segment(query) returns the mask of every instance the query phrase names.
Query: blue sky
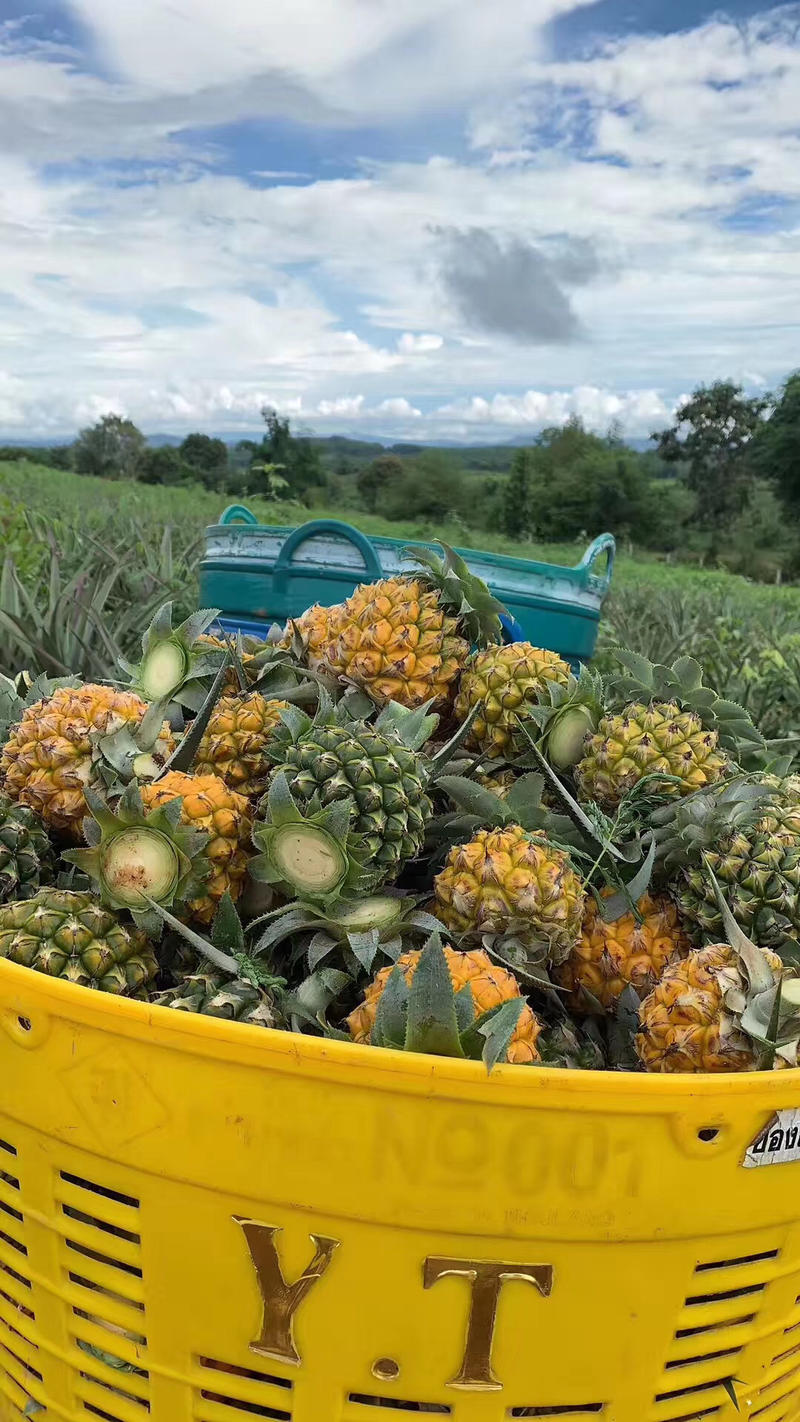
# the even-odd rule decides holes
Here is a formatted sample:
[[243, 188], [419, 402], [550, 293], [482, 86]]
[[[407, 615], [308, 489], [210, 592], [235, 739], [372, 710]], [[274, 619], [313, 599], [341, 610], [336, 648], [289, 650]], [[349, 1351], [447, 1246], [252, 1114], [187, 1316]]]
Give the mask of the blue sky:
[[0, 437], [62, 437], [110, 409], [128, 414], [149, 432], [202, 428], [234, 434], [255, 427], [262, 404], [276, 404], [303, 427], [393, 438], [506, 439], [579, 414], [595, 429], [617, 418], [633, 437], [666, 423], [677, 400], [699, 381], [731, 376], [753, 389], [773, 388], [797, 363], [800, 299], [800, 5], [772, 6], [737, 0], [718, 6], [689, 0], [407, 0], [139, 0], [0, 0]]

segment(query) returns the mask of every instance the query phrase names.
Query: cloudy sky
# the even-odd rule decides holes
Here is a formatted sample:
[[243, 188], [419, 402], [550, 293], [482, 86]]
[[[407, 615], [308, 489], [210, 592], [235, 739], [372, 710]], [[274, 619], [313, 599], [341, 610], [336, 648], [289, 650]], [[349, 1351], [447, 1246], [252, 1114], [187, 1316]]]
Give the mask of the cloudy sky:
[[771, 387], [800, 362], [800, 4], [777, 7], [739, 0], [520, 0], [0, 0], [0, 434], [10, 438], [61, 436], [113, 409], [128, 414], [149, 432], [253, 429], [263, 403], [276, 404], [305, 428], [394, 437], [503, 440], [579, 413], [596, 429], [617, 417], [633, 437], [665, 422], [677, 398], [702, 380], [731, 376], [753, 388]]

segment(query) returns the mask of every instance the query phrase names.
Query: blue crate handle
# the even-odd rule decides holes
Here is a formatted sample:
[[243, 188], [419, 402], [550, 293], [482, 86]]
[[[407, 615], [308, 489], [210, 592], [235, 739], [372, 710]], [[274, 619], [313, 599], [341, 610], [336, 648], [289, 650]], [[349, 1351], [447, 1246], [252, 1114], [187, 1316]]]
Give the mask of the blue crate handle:
[[287, 596], [291, 570], [296, 550], [306, 542], [320, 535], [333, 535], [351, 543], [361, 554], [367, 581], [378, 581], [385, 575], [376, 552], [368, 537], [359, 530], [338, 520], [323, 519], [310, 521], [296, 529], [287, 537], [276, 560], [273, 571], [273, 591], [279, 601]]

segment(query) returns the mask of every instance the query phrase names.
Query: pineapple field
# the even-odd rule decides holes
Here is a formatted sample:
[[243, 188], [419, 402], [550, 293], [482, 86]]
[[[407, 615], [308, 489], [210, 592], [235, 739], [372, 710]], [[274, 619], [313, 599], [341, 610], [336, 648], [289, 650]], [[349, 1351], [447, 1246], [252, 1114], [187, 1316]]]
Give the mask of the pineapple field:
[[[159, 526], [160, 492], [90, 490], [82, 522], [8, 503], [0, 620], [5, 671], [0, 689], [0, 958], [51, 977], [178, 1011], [400, 1050], [522, 1064], [650, 1072], [718, 1072], [796, 1065], [800, 1032], [800, 788], [791, 715], [778, 722], [771, 686], [791, 695], [793, 590], [782, 595], [786, 622], [772, 634], [761, 594], [730, 578], [715, 615], [710, 608], [726, 580], [698, 579], [694, 624], [688, 628], [674, 572], [627, 563], [597, 664], [576, 677], [558, 655], [523, 642], [501, 645], [500, 604], [445, 542], [439, 556], [422, 552], [406, 574], [363, 586], [336, 608], [314, 607], [261, 642], [218, 635], [214, 609], [194, 612], [194, 575], [203, 515]], [[742, 607], [765, 640], [744, 652]], [[708, 651], [713, 681], [692, 653]]]

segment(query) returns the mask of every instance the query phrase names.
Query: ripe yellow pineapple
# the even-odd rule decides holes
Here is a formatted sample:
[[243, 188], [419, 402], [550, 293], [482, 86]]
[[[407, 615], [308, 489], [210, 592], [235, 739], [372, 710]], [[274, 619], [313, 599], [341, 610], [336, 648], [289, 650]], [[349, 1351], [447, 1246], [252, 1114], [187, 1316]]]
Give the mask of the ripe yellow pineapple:
[[316, 603], [298, 617], [289, 620], [283, 637], [277, 645], [284, 650], [290, 650], [298, 635], [303, 643], [303, 662], [312, 670], [318, 670], [325, 667], [327, 648], [336, 635], [342, 604], [328, 608]]
[[602, 718], [596, 733], [587, 740], [583, 758], [576, 767], [575, 775], [581, 797], [596, 802], [606, 809], [615, 809], [626, 793], [645, 776], [657, 774], [676, 778], [680, 783], [662, 782], [661, 792], [670, 795], [683, 795], [716, 782], [726, 771], [730, 762], [718, 748], [719, 736], [716, 730], [706, 729], [696, 712], [681, 709], [676, 702], [630, 703], [621, 713]]
[[[658, 984], [644, 1001], [640, 1010], [640, 1029], [635, 1042], [637, 1053], [647, 1071], [660, 1073], [715, 1072], [753, 1070], [758, 1064], [756, 1048], [752, 1038], [742, 1030], [738, 1016], [727, 1004], [731, 996], [746, 1001], [748, 985], [739, 956], [728, 944], [721, 943], [694, 950], [685, 959], [670, 966]], [[781, 981], [782, 961], [768, 949], [755, 949], [769, 969], [774, 985]]]
[[267, 745], [275, 729], [281, 725], [280, 712], [290, 705], [284, 700], [270, 700], [255, 691], [239, 696], [222, 696], [216, 704], [198, 749], [193, 769], [197, 775], [218, 775], [228, 787], [247, 797], [255, 797], [264, 792], [271, 768], [266, 755]]
[[518, 718], [525, 715], [526, 706], [537, 703], [549, 681], [566, 686], [570, 678], [570, 667], [556, 653], [538, 648], [525, 641], [502, 646], [492, 646], [471, 654], [461, 676], [455, 707], [457, 719], [463, 722], [476, 705], [482, 706], [473, 724], [467, 744], [482, 751], [492, 758], [518, 753], [528, 747], [518, 728]]
[[414, 556], [423, 566], [416, 575], [391, 577], [360, 587], [343, 603], [325, 657], [331, 669], [363, 688], [379, 706], [394, 701], [413, 709], [432, 699], [435, 705], [447, 705], [472, 643], [482, 645], [501, 639], [499, 612], [503, 610], [480, 579], [474, 576], [454, 551], [446, 548], [443, 561], [423, 549]]
[[247, 870], [252, 823], [249, 803], [245, 797], [231, 790], [218, 776], [211, 774], [198, 775], [169, 772], [156, 783], [141, 787], [142, 802], [146, 811], [164, 806], [178, 797], [182, 797], [181, 823], [194, 829], [204, 831], [211, 836], [204, 852], [212, 864], [212, 874], [197, 897], [190, 901], [188, 906], [191, 917], [204, 924], [210, 923], [220, 901], [227, 891], [234, 901], [241, 895]]
[[592, 994], [605, 1008], [611, 1010], [625, 989], [632, 986], [642, 998], [650, 992], [669, 965], [686, 956], [692, 946], [682, 928], [675, 906], [666, 898], [654, 899], [647, 893], [637, 903], [638, 916], [631, 911], [612, 922], [603, 921], [595, 898], [588, 897], [580, 939], [556, 974], [558, 983], [573, 995], [572, 1006], [581, 1007], [581, 988]]
[[[494, 964], [486, 952], [480, 949], [464, 952], [445, 947], [444, 952], [454, 991], [458, 994], [468, 983], [471, 989], [475, 1019], [506, 1001], [521, 997], [519, 984], [511, 972]], [[364, 1002], [351, 1013], [347, 1020], [351, 1035], [357, 1043], [369, 1043], [379, 1003], [395, 966], [391, 965], [381, 970], [366, 990]], [[539, 1061], [540, 1055], [536, 1043], [543, 1028], [527, 1004], [522, 1011], [509, 1045], [507, 1059], [510, 1063], [527, 1064]], [[401, 955], [398, 961], [407, 983], [411, 983], [421, 956], [420, 950], [412, 950]]]
[[[123, 727], [138, 728], [149, 707], [137, 694], [88, 683], [80, 687], [60, 687], [51, 696], [28, 707], [19, 722], [12, 729], [0, 756], [0, 775], [9, 798], [34, 808], [46, 825], [69, 836], [75, 843], [81, 839], [81, 823], [87, 812], [84, 788], [92, 783], [99, 738], [118, 732]], [[156, 760], [166, 760], [176, 745], [166, 723], [155, 749]]]
[[442, 871], [435, 877], [435, 914], [455, 934], [467, 940], [497, 939], [511, 935], [526, 949], [555, 964], [564, 961], [580, 935], [585, 896], [583, 886], [567, 854], [551, 845], [543, 835], [512, 824], [503, 828], [478, 831], [470, 842], [452, 848]]

